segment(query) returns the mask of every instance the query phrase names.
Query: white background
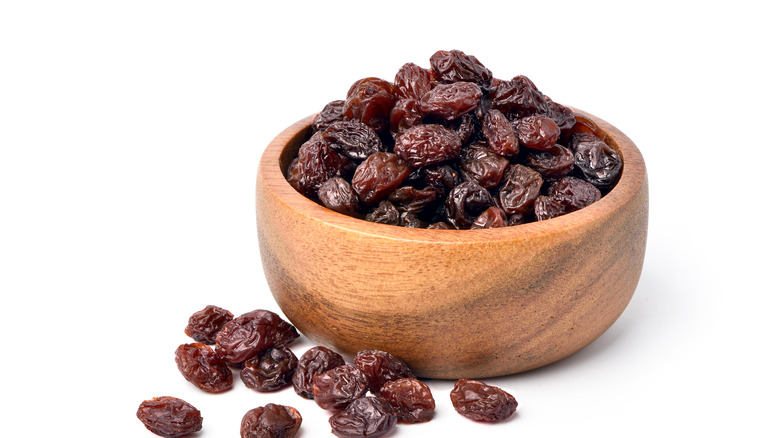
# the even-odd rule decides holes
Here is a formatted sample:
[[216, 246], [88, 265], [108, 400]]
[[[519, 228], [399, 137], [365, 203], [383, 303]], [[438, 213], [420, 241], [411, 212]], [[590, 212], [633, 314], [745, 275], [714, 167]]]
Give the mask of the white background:
[[[300, 437], [330, 436], [325, 413], [290, 390], [261, 395], [238, 383], [227, 394], [202, 394], [179, 375], [172, 358], [175, 347], [187, 340], [182, 331], [190, 313], [212, 303], [239, 314], [259, 307], [279, 311], [266, 286], [257, 246], [254, 213], [255, 171], [264, 146], [282, 129], [343, 95], [355, 79], [374, 75], [390, 80], [405, 61], [424, 65], [436, 49], [459, 49], [478, 57], [499, 78], [527, 74], [551, 98], [596, 114], [626, 132], [644, 153], [650, 177], [651, 217], [644, 271], [632, 302], [611, 330], [580, 353], [540, 370], [488, 381], [513, 393], [521, 405], [513, 419], [498, 425], [477, 424], [455, 414], [447, 397], [452, 381], [431, 381], [438, 406], [434, 422], [399, 427], [392, 437], [465, 436], [778, 436], [778, 285], [777, 281], [778, 119], [777, 16], [760, 2], [573, 2], [443, 2], [434, 6], [421, 1], [382, 3], [229, 2], [138, 0], [130, 2], [90, 1], [0, 2], [0, 288], [2, 299], [2, 436], [106, 436], [151, 437], [134, 415], [140, 401], [159, 395], [177, 395], [199, 407], [205, 418], [201, 438], [237, 436], [241, 417], [248, 409], [271, 402], [294, 405], [305, 417]], [[300, 355], [313, 344], [303, 339], [292, 348]]]

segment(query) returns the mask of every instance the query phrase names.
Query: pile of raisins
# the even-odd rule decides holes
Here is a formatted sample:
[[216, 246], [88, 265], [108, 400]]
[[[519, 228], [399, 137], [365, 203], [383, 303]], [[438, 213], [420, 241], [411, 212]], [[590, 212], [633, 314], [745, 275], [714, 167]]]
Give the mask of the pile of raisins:
[[[255, 310], [234, 318], [232, 313], [216, 306], [208, 306], [190, 317], [185, 333], [197, 342], [180, 345], [175, 351], [175, 361], [184, 378], [202, 390], [211, 393], [226, 392], [233, 384], [233, 368], [239, 369], [239, 376], [246, 386], [257, 391], [268, 392], [291, 386], [298, 395], [315, 403], [332, 414], [329, 420], [332, 433], [342, 438], [363, 437], [379, 437], [392, 431], [399, 422], [411, 424], [431, 421], [436, 405], [429, 386], [415, 377], [412, 371], [402, 360], [387, 352], [376, 350], [364, 350], [357, 353], [349, 365], [340, 354], [322, 346], [316, 346], [306, 351], [299, 360], [286, 346], [299, 337], [297, 329], [274, 313], [266, 310]], [[450, 395], [452, 404], [458, 413], [475, 421], [492, 422], [504, 420], [515, 412], [518, 404], [511, 395], [498, 388], [479, 381], [462, 379], [457, 382]], [[165, 395], [142, 402], [136, 416], [153, 433], [166, 437], [185, 436], [201, 430], [203, 421], [200, 411], [186, 401]], [[293, 438], [303, 422], [299, 411], [292, 407], [270, 403], [247, 411], [240, 423], [241, 438]]]
[[329, 102], [313, 120], [311, 137], [302, 145], [286, 171], [287, 180], [300, 193], [337, 212], [374, 222], [415, 228], [452, 229], [492, 228], [553, 218], [585, 207], [597, 201], [617, 183], [622, 169], [622, 157], [604, 141], [604, 134], [592, 121], [574, 114], [569, 108], [555, 102], [545, 95], [525, 76], [516, 76], [510, 80], [497, 79], [476, 57], [455, 50], [436, 52], [430, 59], [429, 70], [409, 62], [400, 68], [393, 83], [374, 77], [360, 79], [349, 88], [345, 99]]

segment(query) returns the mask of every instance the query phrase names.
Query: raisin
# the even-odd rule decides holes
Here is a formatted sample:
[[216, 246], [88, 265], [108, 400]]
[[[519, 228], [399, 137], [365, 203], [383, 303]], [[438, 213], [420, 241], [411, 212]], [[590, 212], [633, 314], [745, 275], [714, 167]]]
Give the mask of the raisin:
[[374, 397], [361, 397], [351, 403], [342, 411], [331, 416], [329, 421], [334, 435], [344, 438], [377, 438], [390, 432], [396, 427], [397, 419], [390, 404], [385, 399]]
[[421, 169], [426, 183], [435, 190], [438, 195], [445, 195], [454, 187], [461, 183], [460, 174], [451, 166], [446, 164], [441, 164], [423, 168]]
[[336, 100], [327, 104], [315, 117], [312, 123], [312, 127], [315, 132], [317, 131], [326, 129], [330, 124], [337, 121], [344, 120], [344, 115], [343, 113], [345, 101], [343, 100]]
[[389, 125], [389, 114], [395, 103], [395, 96], [393, 93], [393, 86], [388, 82], [379, 78], [371, 77], [356, 81], [349, 89], [345, 103], [344, 110], [344, 115], [349, 119], [357, 120], [364, 123], [370, 127], [375, 131], [379, 132], [387, 129]]
[[435, 402], [430, 389], [427, 385], [419, 380], [412, 378], [403, 378], [388, 382], [381, 387], [380, 394], [381, 398], [385, 399], [392, 407], [399, 421], [407, 423], [417, 423], [430, 421], [434, 414], [435, 406]]
[[503, 227], [507, 226], [507, 218], [504, 212], [498, 207], [489, 207], [475, 220], [470, 229], [479, 229]]
[[233, 383], [233, 377], [232, 372], [224, 361], [207, 345], [200, 343], [193, 343], [189, 344], [183, 344], [178, 347], [175, 352], [175, 360], [179, 370], [186, 380], [192, 383], [203, 391], [214, 393], [222, 392], [231, 388]]
[[436, 199], [437, 194], [436, 190], [431, 187], [427, 187], [422, 189], [417, 189], [411, 186], [403, 186], [395, 190], [388, 196], [387, 200], [393, 203], [401, 213], [418, 214]]
[[426, 93], [432, 89], [432, 81], [429, 71], [413, 63], [406, 63], [400, 68], [395, 77], [393, 90], [398, 99], [405, 99], [418, 100], [422, 98]]
[[483, 146], [475, 144], [468, 148], [461, 157], [460, 161], [461, 171], [464, 178], [476, 181], [482, 187], [489, 189], [496, 187], [500, 184], [504, 173], [509, 164], [509, 160], [497, 154], [492, 150]]
[[474, 121], [474, 117], [470, 114], [464, 114], [461, 118], [455, 130], [461, 140], [461, 142], [463, 145], [467, 144], [476, 131], [476, 122]]
[[425, 124], [412, 127], [398, 136], [395, 151], [397, 155], [412, 167], [421, 167], [435, 164], [457, 158], [461, 149], [461, 141], [457, 134], [441, 125], [435, 124]]
[[302, 418], [300, 414], [296, 409], [292, 407], [269, 403], [264, 406], [249, 410], [243, 417], [241, 421], [240, 432], [241, 438], [292, 438], [297, 434], [302, 422]]
[[537, 150], [548, 150], [554, 147], [561, 133], [560, 129], [554, 120], [544, 115], [531, 115], [517, 120], [515, 126], [520, 143], [527, 148]]
[[409, 212], [402, 212], [400, 216], [400, 224], [398, 225], [408, 228], [425, 228], [427, 224], [422, 220], [414, 214]]
[[612, 187], [618, 181], [622, 168], [622, 160], [619, 154], [605, 143], [606, 142], [591, 134], [578, 134], [573, 135], [571, 140], [570, 147], [574, 154], [574, 164], [577, 171], [585, 180], [602, 190], [606, 190]]
[[372, 222], [390, 225], [400, 225], [400, 213], [391, 202], [384, 200], [377, 204], [379, 205], [366, 215], [365, 220]]
[[536, 219], [540, 221], [549, 219], [563, 215], [567, 213], [567, 208], [562, 203], [551, 196], [539, 195], [534, 202], [534, 212]]
[[321, 185], [327, 180], [333, 177], [345, 177], [351, 173], [354, 165], [351, 160], [335, 151], [323, 138], [322, 133], [317, 132], [299, 148], [299, 160], [297, 164], [298, 186], [300, 192], [307, 196], [314, 196]]
[[499, 80], [496, 85], [491, 94], [491, 98], [492, 108], [497, 109], [507, 115], [511, 115], [517, 117], [522, 117], [534, 114], [546, 114], [548, 109], [547, 102], [542, 94], [531, 81], [525, 76], [520, 75], [515, 77], [509, 81]]
[[484, 120], [482, 127], [482, 131], [491, 149], [496, 153], [503, 156], [510, 157], [517, 155], [520, 149], [518, 138], [512, 125], [508, 119], [499, 110], [489, 110]]
[[290, 163], [287, 169], [286, 178], [289, 184], [298, 192], [303, 193], [304, 191], [300, 184], [301, 174], [301, 169], [298, 165], [299, 161], [299, 157], [295, 157]]
[[547, 115], [550, 118], [554, 120], [561, 131], [567, 131], [573, 128], [576, 120], [572, 110], [565, 106], [555, 102], [547, 96], [544, 96], [548, 106]]
[[[522, 224], [527, 222], [525, 217], [521, 214], [514, 214], [507, 217], [507, 226], [521, 225]], [[538, 196], [537, 200], [542, 197], [543, 196]]]
[[343, 214], [354, 216], [358, 216], [359, 212], [359, 200], [350, 183], [342, 178], [337, 177], [329, 179], [322, 184], [317, 193], [320, 201], [325, 207]]
[[526, 166], [540, 173], [545, 180], [550, 180], [559, 179], [569, 174], [574, 169], [574, 156], [570, 150], [562, 145], [557, 144], [548, 150], [543, 151], [533, 150], [529, 150], [524, 160]]
[[315, 374], [312, 383], [312, 390], [313, 398], [319, 407], [328, 410], [339, 410], [343, 409], [353, 401], [365, 395], [368, 389], [366, 377], [363, 373], [357, 366], [348, 364], [336, 367], [320, 374]]
[[364, 350], [357, 353], [354, 359], [354, 363], [363, 373], [366, 377], [368, 382], [369, 388], [374, 394], [378, 394], [380, 389], [386, 382], [407, 377], [415, 377], [410, 368], [400, 359], [390, 353], [378, 350]]
[[353, 160], [363, 160], [373, 153], [378, 152], [383, 148], [382, 142], [375, 132], [365, 124], [354, 120], [334, 122], [322, 132], [323, 139], [328, 142], [329, 146], [343, 155]]
[[208, 305], [203, 309], [192, 314], [184, 331], [186, 335], [192, 337], [195, 341], [207, 344], [214, 344], [216, 341], [216, 335], [226, 323], [233, 319], [233, 314], [226, 310], [216, 306]]
[[343, 357], [337, 353], [323, 346], [315, 346], [304, 353], [301, 357], [292, 378], [293, 387], [296, 393], [305, 398], [313, 399], [312, 388], [312, 382], [314, 375], [323, 373], [329, 370], [345, 364]]
[[452, 404], [458, 413], [473, 420], [489, 422], [495, 422], [503, 420], [509, 417], [516, 411], [518, 404], [514, 397], [498, 387], [492, 386], [476, 380], [459, 379], [450, 394]]
[[564, 206], [568, 212], [579, 210], [597, 201], [601, 198], [601, 193], [598, 188], [584, 180], [574, 177], [568, 176], [551, 183], [548, 190], [548, 194], [554, 198]]
[[137, 417], [144, 425], [147, 429], [157, 435], [170, 438], [179, 437], [194, 433], [202, 429], [202, 417], [200, 411], [190, 404], [183, 400], [173, 397], [167, 396], [163, 396], [144, 401], [140, 405], [137, 411]]
[[272, 346], [285, 346], [300, 336], [297, 331], [291, 324], [281, 319], [277, 314], [266, 310], [259, 309], [241, 315], [226, 324], [218, 334], [216, 340], [216, 352], [224, 361], [231, 363], [240, 363], [254, 356]]
[[419, 101], [411, 99], [403, 99], [397, 101], [390, 113], [390, 130], [395, 133], [401, 133], [413, 126], [421, 124], [423, 116], [422, 110], [420, 106]]
[[509, 165], [504, 174], [504, 180], [498, 192], [498, 199], [499, 205], [507, 215], [519, 214], [527, 214], [532, 211], [535, 198], [539, 195], [543, 182], [541, 175], [537, 172], [525, 166], [519, 164]]
[[450, 51], [438, 51], [431, 56], [430, 60], [431, 68], [438, 80], [444, 83], [450, 83], [463, 81], [476, 83], [485, 86], [491, 84], [492, 73], [475, 57], [458, 50]]
[[453, 120], [459, 118], [477, 107], [483, 94], [479, 86], [470, 82], [457, 82], [450, 84], [440, 84], [435, 87], [420, 100], [420, 107], [425, 115], [432, 115], [445, 120]]
[[450, 191], [445, 204], [446, 210], [447, 220], [458, 229], [468, 229], [473, 223], [476, 218], [489, 207], [494, 205], [493, 198], [488, 190], [473, 181], [466, 181], [457, 186]]
[[363, 203], [371, 205], [377, 203], [398, 187], [411, 172], [411, 168], [396, 154], [384, 152], [378, 152], [371, 155], [364, 161], [358, 165], [352, 180], [352, 185], [359, 198]]
[[294, 353], [286, 347], [272, 347], [245, 361], [243, 367], [240, 372], [240, 377], [246, 386], [252, 389], [264, 392], [273, 391], [281, 388], [291, 383], [293, 375], [298, 364], [298, 360]]
[[453, 226], [445, 222], [436, 222], [431, 224], [426, 228], [430, 229], [449, 230], [454, 228]]

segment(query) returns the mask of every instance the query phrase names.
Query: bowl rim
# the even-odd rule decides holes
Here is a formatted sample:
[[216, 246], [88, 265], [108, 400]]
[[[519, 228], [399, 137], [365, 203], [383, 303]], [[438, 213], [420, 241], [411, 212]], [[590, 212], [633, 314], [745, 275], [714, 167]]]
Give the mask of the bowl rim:
[[610, 192], [598, 201], [580, 210], [550, 219], [512, 226], [486, 229], [450, 230], [409, 228], [371, 222], [333, 211], [319, 204], [296, 191], [287, 181], [281, 169], [282, 156], [288, 144], [296, 140], [300, 141], [309, 130], [315, 114], [306, 117], [292, 124], [276, 136], [263, 151], [258, 168], [256, 197], [263, 190], [275, 199], [277, 204], [290, 209], [295, 216], [302, 220], [313, 220], [324, 226], [339, 228], [346, 231], [399, 241], [449, 243], [464, 243], [525, 240], [547, 235], [560, 233], [614, 214], [638, 195], [647, 179], [645, 163], [641, 153], [634, 143], [620, 130], [598, 117], [569, 106], [576, 115], [592, 120], [605, 134], [605, 140], [612, 148], [617, 150], [623, 159], [623, 167], [620, 179]]

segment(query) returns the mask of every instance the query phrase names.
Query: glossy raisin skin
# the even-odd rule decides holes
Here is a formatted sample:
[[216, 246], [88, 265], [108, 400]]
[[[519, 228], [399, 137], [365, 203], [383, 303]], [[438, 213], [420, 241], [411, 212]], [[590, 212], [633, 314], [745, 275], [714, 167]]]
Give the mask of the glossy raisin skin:
[[524, 162], [526, 166], [540, 173], [545, 180], [554, 180], [562, 178], [572, 172], [574, 165], [574, 155], [568, 148], [558, 144], [547, 150], [542, 151], [538, 150], [529, 150], [525, 158]]
[[343, 100], [336, 100], [327, 104], [315, 117], [312, 123], [312, 126], [315, 132], [326, 129], [331, 124], [336, 121], [344, 120], [344, 115], [343, 113], [345, 101]]
[[396, 226], [400, 225], [400, 213], [394, 205], [389, 201], [383, 200], [370, 212], [365, 217], [366, 221], [377, 223]]
[[217, 393], [225, 391], [231, 388], [233, 383], [233, 377], [232, 372], [224, 361], [207, 345], [200, 343], [193, 343], [189, 344], [183, 344], [178, 347], [175, 352], [175, 360], [179, 370], [185, 379], [204, 391], [212, 393]]
[[549, 219], [563, 215], [568, 212], [565, 206], [561, 202], [550, 196], [541, 195], [536, 198], [534, 202], [534, 212], [536, 220], [540, 221]]
[[437, 124], [425, 124], [412, 127], [399, 135], [395, 147], [395, 152], [404, 162], [413, 167], [420, 167], [432, 165], [456, 158], [460, 155], [461, 143], [459, 136], [453, 131]]
[[360, 369], [354, 365], [347, 364], [329, 370], [323, 373], [315, 374], [312, 381], [312, 392], [313, 398], [317, 405], [323, 409], [330, 410], [339, 410], [343, 409], [353, 401], [365, 395], [368, 390], [368, 383], [366, 377]]
[[384, 152], [378, 152], [371, 155], [364, 161], [359, 164], [352, 179], [352, 186], [360, 200], [364, 203], [370, 205], [377, 203], [388, 195], [404, 181], [411, 171], [411, 167], [396, 154]]
[[491, 84], [492, 73], [475, 57], [458, 50], [450, 51], [438, 51], [431, 56], [430, 61], [431, 68], [439, 81], [445, 83], [464, 82], [473, 82], [485, 86]]
[[489, 207], [493, 206], [493, 198], [488, 190], [473, 181], [466, 181], [457, 186], [450, 191], [445, 204], [447, 219], [456, 229], [469, 229], [477, 217]]
[[393, 92], [393, 86], [388, 82], [379, 78], [369, 77], [357, 81], [349, 88], [344, 108], [344, 114], [346, 118], [359, 121], [367, 125], [376, 132], [380, 132], [386, 130], [389, 125], [389, 114], [395, 103], [396, 98]]
[[423, 113], [418, 100], [410, 99], [402, 99], [397, 101], [390, 113], [390, 130], [395, 133], [401, 133], [414, 126], [421, 124], [423, 119]]
[[[307, 196], [314, 196], [321, 185], [327, 180], [334, 177], [342, 177], [350, 175], [355, 167], [353, 162], [329, 146], [328, 142], [323, 139], [321, 132], [316, 133], [299, 148], [298, 160], [294, 173], [297, 183], [293, 185], [300, 192]], [[287, 178], [292, 177], [292, 173]]]
[[507, 419], [516, 411], [518, 404], [514, 397], [501, 389], [475, 380], [461, 379], [456, 382], [450, 396], [453, 406], [459, 414], [476, 421], [495, 422]]
[[210, 345], [215, 343], [217, 334], [227, 322], [233, 319], [233, 314], [227, 310], [212, 305], [208, 305], [203, 309], [192, 314], [184, 331], [186, 335], [194, 339], [195, 341]]
[[433, 417], [435, 408], [435, 401], [429, 387], [421, 381], [413, 378], [402, 378], [385, 383], [380, 391], [380, 396], [390, 404], [399, 420], [405, 423], [417, 423], [430, 421]]
[[482, 213], [474, 222], [471, 227], [471, 229], [479, 229], [503, 227], [507, 226], [508, 224], [507, 218], [504, 212], [498, 207], [490, 207]]
[[392, 431], [396, 426], [397, 420], [392, 407], [385, 399], [374, 397], [361, 397], [350, 403], [344, 410], [333, 415], [329, 420], [333, 434], [342, 438], [378, 438]]
[[302, 423], [302, 418], [300, 414], [296, 409], [292, 407], [270, 403], [263, 406], [249, 410], [243, 417], [241, 422], [240, 433], [241, 438], [293, 438], [297, 433]]
[[360, 203], [356, 193], [354, 191], [351, 184], [342, 178], [336, 177], [327, 180], [318, 190], [318, 198], [325, 207], [343, 214], [355, 217], [359, 215]]
[[185, 436], [196, 432], [202, 429], [202, 425], [203, 419], [199, 410], [183, 400], [173, 397], [167, 396], [163, 396], [144, 401], [140, 405], [136, 413], [137, 417], [144, 425], [147, 429], [157, 435], [170, 438]]
[[424, 179], [427, 185], [428, 185], [436, 191], [438, 195], [445, 195], [454, 187], [461, 183], [460, 173], [451, 166], [446, 164], [441, 164], [428, 167], [422, 169]]
[[252, 389], [263, 392], [275, 391], [292, 383], [292, 378], [298, 364], [298, 360], [294, 353], [286, 347], [273, 347], [245, 361], [240, 372], [240, 378], [246, 386]]
[[539, 195], [543, 183], [543, 179], [539, 173], [525, 166], [518, 164], [509, 166], [504, 175], [504, 181], [499, 189], [498, 198], [499, 204], [503, 211], [509, 215], [516, 214], [527, 214], [532, 211], [535, 198]]
[[323, 373], [329, 370], [345, 364], [343, 357], [337, 353], [323, 346], [315, 346], [304, 353], [299, 360], [298, 365], [292, 377], [292, 381], [295, 392], [302, 397], [312, 399], [312, 382], [315, 375]]
[[424, 114], [435, 116], [441, 119], [451, 121], [459, 118], [475, 109], [479, 103], [483, 94], [479, 86], [470, 82], [456, 82], [449, 84], [440, 84], [435, 87], [420, 100], [420, 108]]
[[513, 126], [503, 113], [497, 110], [490, 110], [485, 118], [483, 122], [482, 129], [484, 135], [491, 149], [497, 154], [507, 157], [511, 157], [517, 155], [520, 150], [520, 144]]
[[383, 149], [382, 142], [375, 132], [367, 125], [358, 121], [352, 120], [346, 121], [336, 121], [329, 125], [322, 133], [322, 137], [328, 144], [332, 148], [343, 155], [353, 160], [364, 160], [370, 155]]
[[404, 99], [419, 100], [432, 89], [433, 85], [429, 71], [413, 63], [406, 63], [400, 68], [395, 77], [393, 90], [398, 99]]
[[460, 161], [461, 171], [464, 179], [475, 181], [481, 186], [487, 189], [491, 189], [497, 187], [501, 182], [505, 171], [509, 164], [509, 160], [497, 154], [492, 150], [483, 146], [473, 145], [462, 154]]
[[618, 153], [610, 147], [605, 142], [594, 135], [590, 134], [575, 134], [571, 140], [570, 147], [574, 154], [574, 165], [579, 174], [587, 181], [602, 190], [606, 190], [612, 187], [618, 181], [622, 168], [622, 159]]
[[354, 363], [363, 373], [366, 376], [369, 388], [374, 394], [378, 394], [383, 385], [386, 383], [400, 378], [415, 377], [410, 368], [400, 359], [390, 353], [378, 350], [364, 350], [358, 352], [354, 358]]
[[241, 315], [226, 324], [218, 334], [216, 340], [216, 353], [225, 361], [231, 363], [240, 363], [273, 346], [283, 346], [288, 344], [299, 337], [297, 330], [290, 324], [282, 319], [276, 314], [266, 310], [258, 309]]
[[388, 196], [388, 200], [396, 206], [399, 212], [415, 215], [419, 214], [430, 204], [435, 201], [437, 194], [436, 190], [431, 187], [427, 187], [420, 189], [410, 186], [403, 186], [395, 190]]
[[543, 115], [530, 115], [520, 119], [515, 123], [515, 127], [520, 143], [527, 148], [537, 150], [548, 150], [554, 147], [560, 136], [560, 129], [553, 119]]
[[523, 117], [534, 114], [546, 114], [548, 110], [547, 102], [544, 96], [526, 76], [519, 75], [509, 81], [499, 80], [491, 93], [491, 100], [492, 108], [497, 109], [507, 115], [511, 115], [515, 117]]
[[574, 177], [568, 176], [551, 183], [548, 189], [548, 194], [565, 206], [568, 212], [579, 210], [598, 201], [601, 197], [601, 193], [598, 188], [584, 180]]
[[565, 106], [560, 104], [545, 96], [548, 107], [547, 116], [555, 121], [559, 128], [563, 132], [568, 131], [574, 127], [576, 120], [572, 110]]

